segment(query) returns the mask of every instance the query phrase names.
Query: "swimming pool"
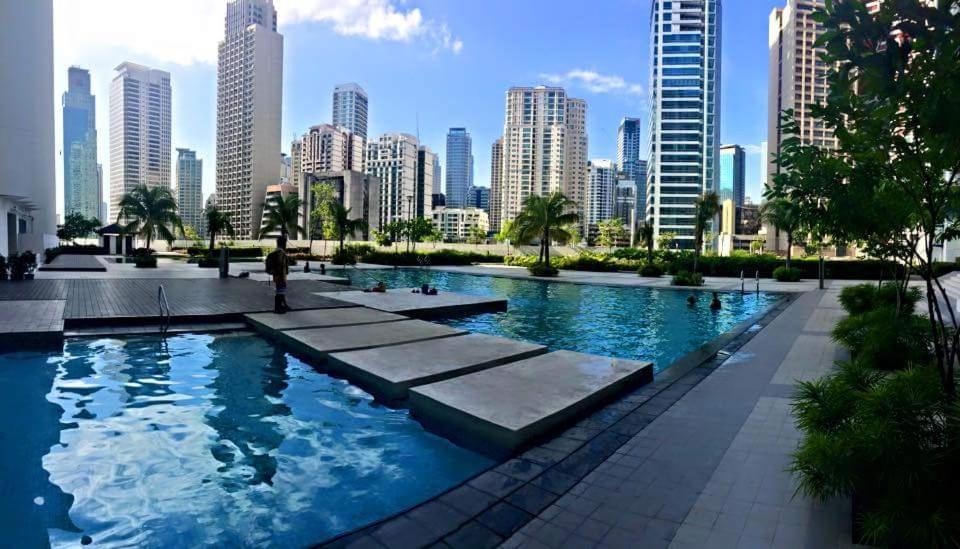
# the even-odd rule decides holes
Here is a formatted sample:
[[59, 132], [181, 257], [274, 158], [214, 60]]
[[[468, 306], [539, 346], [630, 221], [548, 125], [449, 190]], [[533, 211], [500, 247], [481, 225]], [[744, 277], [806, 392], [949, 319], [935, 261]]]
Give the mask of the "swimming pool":
[[163, 340], [154, 337], [68, 339], [62, 353], [0, 353], [0, 382], [8, 396], [0, 400], [2, 457], [0, 512], [4, 545], [14, 547], [76, 546], [86, 540], [96, 546], [306, 546], [400, 510], [447, 489], [492, 464], [489, 460], [425, 431], [404, 409], [388, 409], [358, 388], [320, 372], [258, 336], [247, 333], [176, 335]]
[[769, 308], [781, 298], [776, 293], [720, 293], [723, 306], [718, 312], [709, 310], [710, 293], [698, 291], [699, 299], [696, 307], [688, 307], [686, 299], [692, 292], [669, 289], [572, 284], [419, 269], [329, 270], [330, 275], [348, 277], [354, 285], [368, 287], [383, 279], [389, 288], [418, 287], [426, 283], [445, 291], [474, 295], [503, 297], [509, 299], [508, 312], [490, 313], [439, 321], [470, 331], [524, 340], [546, 345], [552, 349], [570, 350], [620, 358], [650, 360], [660, 370], [748, 318]]

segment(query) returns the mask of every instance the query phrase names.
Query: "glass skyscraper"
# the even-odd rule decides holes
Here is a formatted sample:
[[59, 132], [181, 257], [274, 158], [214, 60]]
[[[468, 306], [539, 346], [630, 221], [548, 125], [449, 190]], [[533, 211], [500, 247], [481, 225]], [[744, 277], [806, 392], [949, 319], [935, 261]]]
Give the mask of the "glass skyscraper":
[[467, 198], [467, 194], [473, 183], [473, 169], [472, 138], [465, 128], [450, 128], [446, 142], [446, 181], [445, 190], [447, 206], [456, 208], [463, 207]]
[[64, 195], [65, 213], [80, 213], [86, 218], [99, 218], [102, 194], [97, 162], [97, 134], [95, 126], [95, 98], [91, 93], [91, 83], [89, 71], [78, 67], [69, 67], [68, 72], [68, 90], [62, 96], [63, 122], [63, 151]]
[[720, 163], [718, 196], [721, 202], [728, 199], [732, 200], [735, 207], [743, 206], [745, 195], [745, 156], [744, 149], [738, 145], [725, 145], [720, 148]]
[[647, 179], [646, 218], [654, 224], [655, 237], [666, 232], [674, 233], [679, 248], [692, 248], [694, 240], [694, 202], [699, 195], [717, 189], [718, 177], [716, 162], [719, 155], [720, 93], [721, 0], [682, 1], [678, 0], [653, 0], [651, 16], [651, 100], [650, 153]]

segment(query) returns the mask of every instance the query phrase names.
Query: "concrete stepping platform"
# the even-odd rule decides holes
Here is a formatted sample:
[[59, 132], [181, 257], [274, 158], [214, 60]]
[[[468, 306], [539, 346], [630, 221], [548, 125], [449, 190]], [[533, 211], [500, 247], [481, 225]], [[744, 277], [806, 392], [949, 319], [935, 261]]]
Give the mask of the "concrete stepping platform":
[[507, 310], [507, 300], [502, 298], [481, 297], [447, 292], [443, 292], [433, 296], [412, 292], [413, 288], [388, 289], [385, 293], [354, 291], [337, 292], [335, 299], [379, 310], [421, 318], [435, 318], [474, 314], [486, 312], [498, 312]]
[[363, 307], [350, 306], [342, 308], [304, 310], [290, 311], [285, 314], [280, 315], [272, 313], [253, 313], [245, 315], [245, 319], [256, 328], [262, 330], [284, 330], [359, 325], [407, 320], [407, 317], [375, 310]]
[[462, 330], [424, 321], [411, 319], [393, 322], [347, 326], [289, 330], [271, 330], [264, 333], [292, 346], [296, 350], [315, 359], [324, 360], [331, 353], [365, 349], [461, 335], [467, 333]]
[[429, 428], [484, 453], [500, 456], [508, 455], [537, 439], [571, 422], [626, 389], [650, 382], [653, 378], [653, 363], [603, 357], [568, 351], [558, 351], [451, 379], [414, 388], [409, 391], [411, 409], [417, 418]]
[[328, 357], [328, 367], [367, 389], [377, 396], [389, 400], [398, 400], [406, 397], [411, 387], [432, 383], [542, 354], [548, 350], [545, 346], [493, 336], [478, 334], [460, 336], [333, 354]]

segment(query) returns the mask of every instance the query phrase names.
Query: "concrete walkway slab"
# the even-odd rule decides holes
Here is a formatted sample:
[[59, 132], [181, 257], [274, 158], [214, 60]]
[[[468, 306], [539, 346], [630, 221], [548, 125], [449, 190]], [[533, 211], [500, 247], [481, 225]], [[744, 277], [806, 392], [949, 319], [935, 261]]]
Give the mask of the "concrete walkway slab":
[[64, 325], [63, 315], [65, 300], [9, 300], [0, 302], [0, 346], [7, 348], [16, 348], [23, 345], [37, 343], [55, 343], [63, 339]]
[[547, 352], [546, 346], [481, 334], [469, 334], [461, 337], [445, 338], [329, 355], [328, 364], [331, 369], [341, 371], [352, 380], [368, 388], [378, 396], [393, 400], [405, 398], [411, 387], [432, 383], [538, 355]]
[[624, 389], [651, 381], [653, 377], [653, 363], [603, 357], [568, 351], [558, 351], [410, 390], [410, 403], [414, 414], [429, 426], [467, 445], [495, 454], [507, 454], [569, 422]]
[[289, 344], [299, 351], [316, 359], [325, 360], [330, 353], [364, 349], [460, 335], [465, 334], [463, 330], [419, 320], [404, 320], [395, 322], [348, 326], [279, 331], [274, 331], [267, 334]]
[[336, 299], [374, 309], [422, 318], [437, 318], [442, 317], [504, 311], [507, 309], [507, 300], [502, 298], [482, 297], [445, 292], [432, 296], [419, 293], [412, 293], [413, 288], [390, 289], [383, 293], [356, 291], [337, 292]]
[[407, 320], [404, 316], [378, 311], [363, 307], [352, 306], [340, 308], [291, 311], [282, 315], [271, 313], [254, 313], [245, 315], [246, 320], [259, 330], [284, 330], [358, 325]]

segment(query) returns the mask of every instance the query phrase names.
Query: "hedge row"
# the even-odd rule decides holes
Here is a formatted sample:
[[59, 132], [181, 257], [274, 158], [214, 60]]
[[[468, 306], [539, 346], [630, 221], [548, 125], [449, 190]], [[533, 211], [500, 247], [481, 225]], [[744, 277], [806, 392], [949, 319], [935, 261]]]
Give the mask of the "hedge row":
[[56, 257], [62, 254], [85, 255], [100, 255], [105, 253], [105, 249], [101, 246], [97, 245], [65, 245], [46, 249], [44, 252], [44, 262], [48, 264], [52, 262]]
[[[265, 248], [261, 247], [229, 247], [229, 256], [239, 258], [245, 257], [252, 258], [258, 258], [266, 255]], [[204, 246], [192, 246], [187, 248], [187, 254], [191, 257], [205, 256], [208, 255], [208, 247]], [[214, 248], [214, 255], [218, 256], [220, 248]]]
[[423, 265], [436, 266], [464, 266], [479, 262], [500, 263], [504, 261], [504, 256], [471, 252], [467, 252], [445, 249], [435, 251], [425, 252], [387, 252], [376, 250], [365, 250], [359, 254], [359, 260], [365, 263], [404, 266], [419, 266]]

